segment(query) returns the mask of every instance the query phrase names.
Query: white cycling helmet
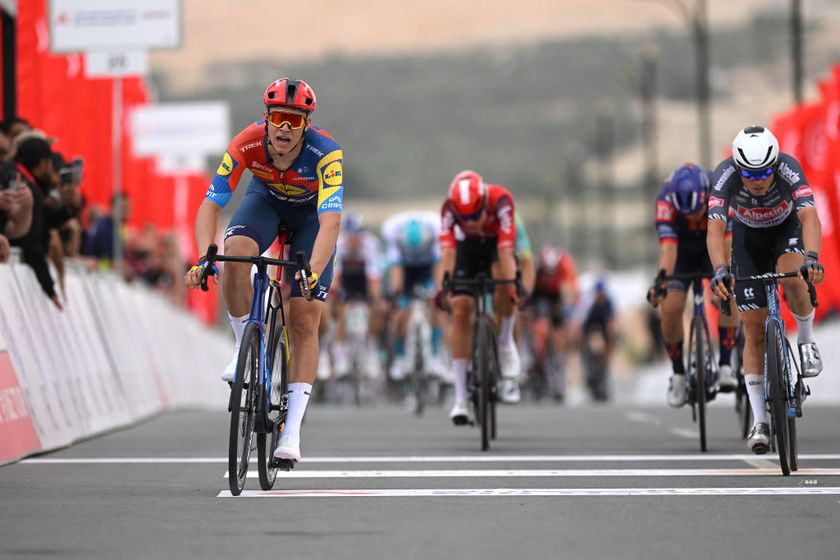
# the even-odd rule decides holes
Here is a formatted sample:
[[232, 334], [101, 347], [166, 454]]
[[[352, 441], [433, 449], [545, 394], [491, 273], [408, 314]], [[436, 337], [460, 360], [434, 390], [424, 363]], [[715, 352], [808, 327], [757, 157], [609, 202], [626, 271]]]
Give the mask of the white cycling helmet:
[[779, 156], [779, 142], [769, 129], [756, 125], [745, 128], [738, 133], [732, 143], [732, 153], [735, 163], [739, 168], [751, 170], [764, 169], [775, 165]]

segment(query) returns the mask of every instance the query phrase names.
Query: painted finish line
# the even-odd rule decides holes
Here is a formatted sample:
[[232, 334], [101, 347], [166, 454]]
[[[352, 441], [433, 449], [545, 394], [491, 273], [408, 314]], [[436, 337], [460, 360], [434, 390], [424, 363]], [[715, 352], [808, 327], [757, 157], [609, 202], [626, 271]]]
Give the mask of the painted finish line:
[[[808, 495], [840, 495], [840, 487], [792, 487], [790, 488], [619, 488], [581, 489], [575, 488], [553, 489], [394, 489], [334, 490], [287, 490], [263, 491], [245, 490], [238, 498], [344, 498], [375, 497], [541, 497], [631, 497], [635, 496], [650, 497], [699, 496], [785, 496]], [[229, 491], [222, 491], [216, 497], [229, 498], [233, 497]]]
[[[306, 457], [303, 462], [307, 464], [376, 463], [466, 463], [523, 462], [664, 462], [673, 461], [678, 462], [747, 460], [754, 460], [757, 456], [753, 454], [686, 454], [682, 455], [670, 454], [658, 454], [656, 455], [526, 455], [506, 456], [502, 455], [482, 456], [403, 456], [325, 457]], [[228, 463], [228, 457], [121, 457], [79, 458], [41, 457], [21, 460], [18, 464], [27, 465], [80, 464], [199, 464]], [[840, 460], [840, 454], [799, 454], [799, 460]], [[256, 462], [256, 458], [252, 458], [252, 462]]]
[[[355, 471], [323, 470], [278, 472], [277, 477], [291, 479], [390, 478], [473, 478], [542, 477], [703, 477], [730, 476], [768, 476], [781, 474], [780, 468], [749, 468], [747, 469], [576, 469], [510, 470], [488, 469], [452, 470], [365, 470]], [[791, 474], [795, 476], [840, 476], [840, 468], [803, 468]], [[258, 472], [249, 469], [247, 478], [258, 478]], [[227, 471], [223, 477], [228, 478]]]

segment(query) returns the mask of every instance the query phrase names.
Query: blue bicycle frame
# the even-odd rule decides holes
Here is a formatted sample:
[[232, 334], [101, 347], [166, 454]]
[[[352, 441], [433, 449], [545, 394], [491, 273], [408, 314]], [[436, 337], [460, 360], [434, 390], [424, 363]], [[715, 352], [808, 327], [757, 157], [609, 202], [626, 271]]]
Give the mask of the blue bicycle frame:
[[[780, 334], [785, 348], [784, 355], [784, 364], [787, 377], [787, 390], [788, 394], [787, 413], [788, 417], [793, 417], [797, 416], [797, 412], [795, 394], [795, 388], [796, 382], [792, 377], [792, 370], [790, 360], [790, 351], [786, 336], [786, 332], [784, 323], [781, 319], [780, 312], [780, 303], [778, 297], [777, 285], [775, 281], [773, 282], [765, 282], [764, 285], [767, 301], [768, 316], [765, 321], [765, 333], [768, 332], [768, 327], [771, 322], [775, 322]], [[770, 384], [767, 358], [764, 361], [764, 392], [765, 402], [770, 401]]]

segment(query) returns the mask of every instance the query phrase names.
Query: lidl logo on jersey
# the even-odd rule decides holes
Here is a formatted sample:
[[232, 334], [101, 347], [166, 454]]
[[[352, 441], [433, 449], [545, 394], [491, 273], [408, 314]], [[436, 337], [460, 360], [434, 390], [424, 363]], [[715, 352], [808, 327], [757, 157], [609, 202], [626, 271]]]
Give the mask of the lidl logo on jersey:
[[325, 183], [331, 186], [337, 186], [342, 184], [343, 178], [343, 173], [341, 163], [336, 161], [329, 164], [324, 170], [323, 175]]
[[235, 169], [236, 163], [230, 155], [230, 154], [226, 152], [223, 157], [223, 159], [218, 168], [216, 173], [221, 176], [228, 176]]

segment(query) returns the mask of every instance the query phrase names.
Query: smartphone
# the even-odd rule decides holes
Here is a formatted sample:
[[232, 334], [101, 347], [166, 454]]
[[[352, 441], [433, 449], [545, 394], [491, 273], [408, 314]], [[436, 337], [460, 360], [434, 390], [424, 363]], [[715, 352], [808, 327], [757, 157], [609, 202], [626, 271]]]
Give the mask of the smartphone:
[[75, 183], [74, 170], [69, 165], [68, 167], [64, 167], [59, 170], [60, 182], [61, 187], [73, 185]]
[[81, 184], [83, 176], [83, 158], [77, 157], [72, 160], [71, 166], [72, 171], [73, 169], [74, 179], [74, 184], [77, 185]]

